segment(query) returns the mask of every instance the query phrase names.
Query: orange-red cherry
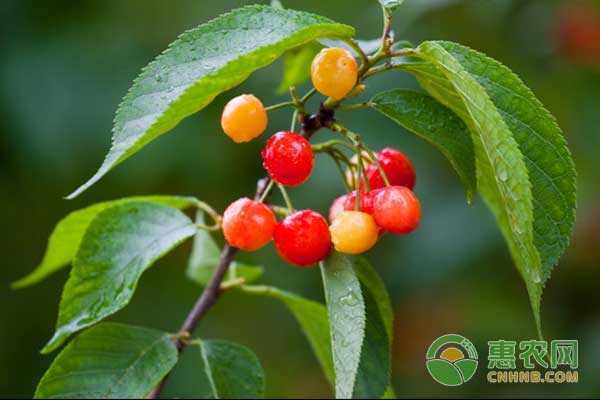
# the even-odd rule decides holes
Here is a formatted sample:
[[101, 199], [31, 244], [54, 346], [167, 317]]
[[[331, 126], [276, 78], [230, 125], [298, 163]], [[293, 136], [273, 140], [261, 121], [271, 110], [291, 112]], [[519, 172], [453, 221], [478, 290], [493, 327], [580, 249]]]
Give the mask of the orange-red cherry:
[[406, 187], [400, 186], [391, 186], [380, 189], [374, 197], [373, 202], [373, 217], [378, 226], [394, 234], [406, 234], [413, 231], [418, 227], [421, 217], [421, 211], [420, 202], [411, 190]]
[[263, 203], [246, 198], [241, 198], [231, 204], [226, 210], [223, 216], [222, 229], [226, 240], [232, 247], [236, 247], [248, 251], [254, 251], [264, 246], [272, 239], [276, 220], [273, 211]]

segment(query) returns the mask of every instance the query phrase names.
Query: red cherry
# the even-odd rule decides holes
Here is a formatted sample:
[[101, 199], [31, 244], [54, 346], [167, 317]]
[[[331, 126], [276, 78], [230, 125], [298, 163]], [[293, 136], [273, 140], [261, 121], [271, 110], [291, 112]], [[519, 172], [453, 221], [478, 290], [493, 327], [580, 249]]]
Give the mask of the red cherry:
[[275, 226], [274, 235], [275, 246], [279, 255], [288, 262], [297, 266], [304, 267], [313, 265], [324, 259], [330, 253], [331, 241], [328, 224], [323, 216], [316, 212], [309, 210], [303, 210], [286, 217]]
[[270, 138], [262, 152], [263, 161], [263, 166], [274, 180], [279, 183], [288, 186], [296, 186], [301, 184], [309, 177], [314, 165], [314, 155], [309, 142], [304, 137], [292, 132], [278, 132]]
[[[379, 189], [368, 192], [361, 192], [360, 200], [360, 204], [359, 211], [369, 214], [373, 215], [373, 199], [375, 195]], [[356, 203], [356, 191], [353, 191], [347, 195], [344, 204], [344, 210], [349, 211], [354, 211]]]
[[412, 191], [406, 187], [400, 186], [389, 186], [381, 189], [375, 196], [373, 202], [373, 206], [374, 210], [373, 215], [376, 223], [382, 228], [389, 231], [394, 234], [404, 234], [412, 232], [419, 224], [421, 216], [421, 210], [419, 201]]
[[330, 224], [340, 212], [344, 210], [344, 206], [347, 196], [348, 195], [342, 195], [334, 200], [329, 210], [329, 218]]
[[263, 203], [246, 198], [242, 198], [229, 205], [223, 216], [222, 227], [225, 238], [230, 245], [244, 250], [251, 251], [257, 250], [267, 244], [272, 238], [276, 220], [273, 211]]
[[[406, 155], [396, 149], [390, 148], [384, 148], [379, 154], [377, 158], [389, 181], [391, 186], [404, 186], [411, 189], [415, 186], [416, 180], [416, 174], [411, 162]], [[366, 172], [371, 189], [381, 188], [385, 186], [385, 182], [376, 164], [372, 163], [366, 167]]]

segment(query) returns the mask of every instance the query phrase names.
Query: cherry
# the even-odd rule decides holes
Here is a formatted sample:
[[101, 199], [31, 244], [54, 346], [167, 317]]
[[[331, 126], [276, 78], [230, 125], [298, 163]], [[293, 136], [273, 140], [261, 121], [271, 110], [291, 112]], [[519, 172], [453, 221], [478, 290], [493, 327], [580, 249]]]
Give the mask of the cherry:
[[[403, 153], [396, 149], [390, 148], [386, 148], [380, 152], [377, 158], [389, 181], [391, 186], [404, 186], [411, 189], [415, 186], [416, 178], [415, 170], [410, 160]], [[381, 188], [386, 186], [383, 177], [380, 172], [378, 167], [374, 162], [366, 167], [366, 172], [371, 189]]]
[[236, 143], [247, 142], [262, 134], [266, 129], [268, 120], [266, 111], [261, 101], [253, 95], [244, 94], [231, 99], [224, 108], [221, 119], [221, 125], [224, 132]]
[[419, 201], [412, 191], [406, 187], [400, 186], [391, 186], [380, 189], [373, 199], [373, 206], [374, 210], [373, 215], [376, 223], [382, 228], [394, 234], [404, 234], [409, 233], [416, 229], [419, 224], [421, 216], [421, 209]]
[[342, 195], [337, 198], [333, 201], [331, 206], [329, 210], [329, 221], [332, 222], [339, 213], [344, 210], [346, 200], [348, 196], [346, 195]]
[[347, 50], [343, 48], [325, 48], [319, 52], [312, 62], [311, 69], [311, 76], [314, 87], [322, 94], [333, 98], [337, 100], [341, 100], [345, 96], [353, 89], [356, 83], [358, 75], [358, 65], [352, 54]]
[[[354, 173], [356, 171], [356, 167], [358, 163], [358, 158], [355, 153], [350, 160], [350, 164], [354, 167], [354, 171], [350, 168], [346, 168], [345, 175], [346, 181], [350, 187], [354, 187], [355, 184], [354, 179]], [[375, 161], [370, 157], [370, 155], [367, 151], [363, 150], [361, 152], [363, 162], [365, 166], [367, 166]], [[379, 153], [373, 152], [373, 157], [377, 157]], [[362, 183], [362, 178], [361, 181]]]
[[303, 210], [286, 217], [275, 226], [274, 235], [275, 245], [278, 253], [283, 259], [292, 264], [297, 266], [304, 267], [313, 265], [324, 259], [329, 254], [331, 246], [331, 241], [327, 222], [324, 217], [315, 211], [307, 210]]
[[365, 252], [374, 246], [377, 241], [379, 234], [379, 230], [372, 216], [366, 213], [359, 211], [342, 211], [337, 216], [330, 227], [331, 238], [335, 248], [339, 252], [349, 254], [359, 254]]
[[309, 177], [314, 165], [314, 155], [309, 142], [303, 137], [295, 133], [282, 131], [277, 133], [270, 138], [262, 152], [263, 161], [263, 166], [274, 180], [279, 183], [288, 186], [296, 186], [302, 183]]
[[273, 211], [263, 203], [246, 198], [241, 198], [232, 203], [226, 210], [223, 216], [222, 227], [225, 238], [229, 245], [248, 251], [254, 251], [266, 245], [272, 238], [276, 220]]
[[[373, 215], [373, 197], [376, 193], [377, 190], [369, 192], [361, 192], [360, 200], [360, 204], [359, 211], [369, 214]], [[356, 191], [352, 191], [351, 193], [347, 195], [344, 204], [344, 210], [349, 211], [354, 211], [356, 207]]]

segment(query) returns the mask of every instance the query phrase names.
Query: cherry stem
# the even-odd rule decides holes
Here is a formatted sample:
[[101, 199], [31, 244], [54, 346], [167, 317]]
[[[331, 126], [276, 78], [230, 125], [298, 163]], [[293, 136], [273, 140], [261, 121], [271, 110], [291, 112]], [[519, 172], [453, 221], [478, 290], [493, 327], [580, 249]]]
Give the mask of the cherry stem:
[[281, 216], [285, 217], [290, 215], [291, 214], [287, 207], [283, 207], [275, 205], [269, 205], [269, 206], [275, 214]]
[[354, 173], [353, 168], [355, 167], [345, 154], [339, 150], [336, 146], [341, 146], [349, 149], [353, 152], [356, 152], [355, 146], [344, 141], [338, 140], [331, 140], [316, 144], [311, 146], [313, 152], [321, 152], [326, 153], [335, 161], [337, 168], [340, 173], [345, 188], [347, 192], [352, 191], [351, 184], [349, 184], [345, 173], [340, 162], [342, 162], [346, 164], [352, 176], [352, 182], [354, 182]]
[[351, 161], [344, 153], [337, 149], [332, 150], [339, 159], [341, 161], [346, 164], [350, 172], [351, 176], [350, 183], [348, 180], [345, 174], [344, 173], [343, 179], [344, 183], [347, 188], [348, 192], [352, 191], [351, 185], [353, 184], [354, 180], [355, 173], [354, 168], [355, 167]]
[[383, 179], [386, 186], [390, 186], [390, 182], [386, 174], [377, 157], [375, 157], [373, 151], [369, 148], [363, 144], [362, 147], [363, 145], [364, 150], [368, 153], [369, 157], [374, 162], [378, 169]]
[[[378, 169], [383, 179], [386, 186], [390, 186], [390, 182], [383, 168], [378, 160], [374, 155], [373, 151], [367, 146], [364, 143], [361, 139], [359, 134], [351, 131], [341, 124], [336, 122], [330, 126], [330, 129], [341, 134], [353, 143], [353, 145], [360, 149], [365, 150], [368, 154], [370, 159], [374, 162]], [[362, 161], [362, 156], [358, 158]], [[368, 181], [367, 179], [364, 180]]]
[[291, 212], [289, 213], [294, 212], [294, 208], [291, 201], [290, 197], [284, 185], [278, 183], [277, 185], [281, 193], [287, 208]]
[[357, 54], [361, 60], [361, 65], [359, 69], [359, 76], [362, 76], [370, 66], [369, 58], [364, 52], [356, 40], [352, 39], [346, 39], [348, 38], [342, 40], [351, 47]]
[[296, 126], [296, 121], [298, 117], [298, 109], [296, 108], [293, 113], [291, 122], [290, 129], [291, 132], [295, 132]]
[[360, 211], [360, 199], [361, 195], [360, 186], [360, 181], [362, 173], [363, 167], [362, 158], [362, 154], [360, 153], [360, 149], [356, 148], [357, 160], [357, 173], [355, 177], [355, 191], [356, 195], [355, 200], [355, 211]]
[[336, 157], [333, 154], [329, 153], [332, 157], [336, 165], [338, 171], [342, 180], [344, 187], [347, 193], [351, 192], [351, 189], [347, 181], [346, 175], [341, 164], [340, 160]]
[[341, 151], [333, 147], [323, 151], [332, 158], [336, 166], [342, 180], [346, 193], [352, 192], [352, 188], [348, 181], [346, 174], [343, 168], [342, 163], [346, 164], [351, 174], [352, 178], [352, 182], [354, 181], [352, 167], [347, 157]]
[[260, 202], [264, 203], [269, 194], [270, 194], [275, 183], [271, 178], [268, 183], [266, 188], [258, 200]]
[[[359, 178], [362, 174], [362, 178], [364, 179], [364, 183], [366, 191], [369, 192], [371, 189], [363, 159], [362, 147], [361, 143], [360, 143], [356, 145], [355, 149], [357, 160], [358, 172]], [[357, 188], [357, 191], [361, 189]]]
[[313, 88], [306, 93], [300, 100], [300, 102], [303, 106], [315, 93], [316, 95], [316, 88], [313, 87]]
[[364, 179], [365, 188], [367, 192], [370, 192], [371, 190], [370, 184], [368, 180], [368, 177], [366, 169], [364, 166], [364, 161], [362, 155], [361, 147], [359, 145], [358, 150], [358, 154], [359, 154], [358, 158], [358, 162], [361, 166], [362, 175]]
[[287, 101], [289, 102], [284, 102], [265, 107], [265, 110], [268, 112], [273, 111], [284, 108], [289, 107], [295, 107], [296, 103], [295, 103], [292, 101]]
[[328, 152], [335, 148], [335, 146], [342, 146], [347, 148], [354, 152], [356, 148], [352, 145], [346, 142], [339, 140], [330, 140], [325, 142], [314, 144], [311, 147], [314, 153], [315, 152]]

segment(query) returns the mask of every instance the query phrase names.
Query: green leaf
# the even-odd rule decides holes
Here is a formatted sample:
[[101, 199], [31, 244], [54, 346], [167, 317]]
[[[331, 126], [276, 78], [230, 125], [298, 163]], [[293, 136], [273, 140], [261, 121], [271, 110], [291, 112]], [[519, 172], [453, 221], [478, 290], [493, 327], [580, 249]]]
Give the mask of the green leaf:
[[363, 293], [367, 292], [371, 296], [375, 307], [373, 311], [378, 314], [382, 322], [383, 330], [390, 346], [391, 346], [393, 338], [393, 309], [389, 295], [382, 279], [368, 260], [364, 257], [358, 257], [344, 256], [349, 258], [353, 262], [353, 266], [357, 276], [361, 283]]
[[345, 25], [338, 24], [327, 18], [308, 13], [265, 6], [249, 6], [232, 11], [183, 34], [162, 54], [144, 68], [119, 107], [116, 115], [111, 149], [96, 174], [67, 198], [74, 198], [100, 179], [113, 168], [159, 136], [175, 127], [184, 118], [203, 109], [218, 95], [240, 84], [253, 72], [271, 63], [288, 50], [310, 42], [321, 37], [352, 37], [355, 29]]
[[184, 240], [192, 236], [196, 231], [195, 224], [178, 209], [160, 204], [138, 201], [118, 205], [103, 211], [93, 220], [85, 234], [73, 264], [70, 276], [63, 291], [55, 334], [42, 351], [47, 353], [57, 348], [72, 334], [113, 314], [128, 304], [135, 290], [141, 274], [158, 259]]
[[34, 271], [11, 285], [14, 290], [34, 285], [71, 263], [77, 252], [85, 232], [94, 218], [102, 211], [117, 205], [130, 202], [143, 201], [167, 205], [180, 209], [184, 209], [195, 205], [197, 201], [194, 197], [170, 196], [140, 196], [120, 199], [99, 203], [71, 213], [61, 220], [56, 226], [51, 234], [45, 254], [42, 261]]
[[175, 365], [178, 357], [176, 346], [169, 336], [162, 332], [131, 326], [112, 323], [102, 323], [84, 332], [73, 340], [56, 358], [39, 383], [34, 398], [144, 398]]
[[380, 3], [383, 7], [392, 11], [399, 7], [404, 1], [405, 0], [379, 0]]
[[470, 202], [474, 199], [477, 187], [474, 150], [469, 131], [464, 122], [453, 112], [430, 96], [423, 93], [407, 89], [397, 89], [375, 95], [370, 102], [371, 107], [377, 110], [408, 130], [426, 140], [443, 153], [457, 172], [466, 190]]
[[[220, 259], [221, 251], [211, 236], [210, 233], [204, 230], [198, 230], [194, 238], [194, 242], [192, 252], [188, 263], [187, 274], [188, 278], [205, 287], [212, 277]], [[231, 280], [234, 276], [237, 278], [243, 278], [248, 283], [256, 281], [263, 275], [264, 271], [263, 267], [242, 264], [234, 261], [229, 268], [225, 280]], [[201, 210], [197, 210], [196, 223], [203, 224], [205, 221], [204, 214]]]
[[536, 97], [514, 73], [502, 64], [480, 53], [462, 46], [449, 43], [443, 43], [448, 50], [480, 84], [487, 92], [513, 134], [524, 157], [532, 188], [534, 212], [534, 242], [541, 256], [544, 280], [549, 278], [552, 270], [568, 246], [575, 219], [576, 199], [576, 174], [574, 164], [564, 136], [555, 119]]
[[[359, 366], [357, 381], [353, 392], [356, 397], [381, 397], [385, 388], [388, 396], [394, 397], [391, 386], [381, 388], [382, 383], [389, 384], [391, 337], [392, 339], [392, 310], [386, 290], [380, 278], [365, 259], [359, 259], [354, 267], [369, 300], [367, 304], [367, 323], [364, 348]], [[331, 340], [327, 307], [321, 304], [273, 287], [263, 286], [242, 286], [244, 293], [271, 297], [280, 300], [287, 306], [301, 326], [328, 380], [335, 386], [335, 376], [331, 346]]]
[[463, 46], [446, 42], [425, 42], [418, 47], [416, 54], [423, 62], [405, 64], [401, 67], [415, 74], [423, 87], [462, 118], [471, 130], [475, 153], [479, 189], [484, 199], [496, 217], [518, 269], [526, 283], [539, 332], [541, 337], [540, 306], [543, 283], [567, 246], [574, 221], [576, 199], [574, 166], [563, 136], [554, 119], [517, 76], [500, 63]]
[[365, 303], [361, 289], [361, 285], [353, 267], [354, 265], [351, 258], [333, 251], [330, 256], [320, 264], [323, 280], [328, 311], [332, 343], [332, 350], [335, 373], [335, 386], [336, 398], [348, 398], [352, 396], [358, 372], [366, 326], [366, 318]]
[[382, 280], [366, 258], [358, 257], [344, 256], [353, 264], [353, 268], [361, 284], [361, 289], [365, 303], [366, 319], [365, 337], [363, 344], [358, 372], [353, 392], [353, 398], [382, 398], [387, 390], [390, 390], [391, 366], [391, 350], [393, 335], [393, 311], [387, 290]]
[[310, 78], [311, 64], [314, 58], [324, 46], [314, 41], [305, 45], [298, 47], [287, 52], [284, 57], [283, 74], [282, 81], [276, 93], [281, 94], [287, 92], [290, 87], [300, 85]]
[[200, 345], [201, 354], [205, 365], [205, 369], [215, 398], [264, 398], [265, 384], [264, 371], [256, 355], [246, 347], [230, 342], [219, 340], [201, 340]]

